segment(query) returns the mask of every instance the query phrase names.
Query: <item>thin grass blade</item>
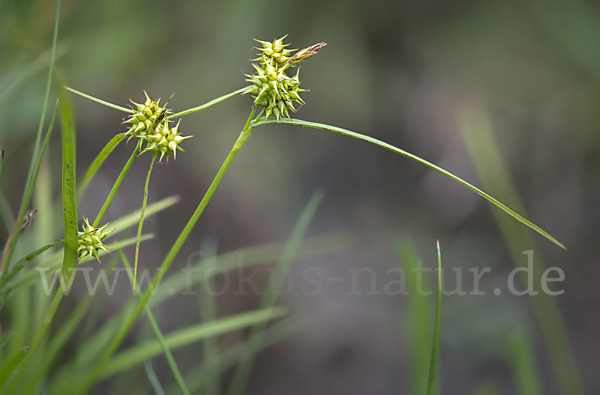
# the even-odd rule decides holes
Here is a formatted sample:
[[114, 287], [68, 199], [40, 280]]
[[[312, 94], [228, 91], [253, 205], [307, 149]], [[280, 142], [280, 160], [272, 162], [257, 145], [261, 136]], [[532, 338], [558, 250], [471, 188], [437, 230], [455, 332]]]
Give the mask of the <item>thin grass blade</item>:
[[408, 352], [408, 380], [407, 394], [421, 394], [426, 391], [429, 372], [430, 358], [433, 323], [431, 316], [433, 312], [430, 305], [430, 299], [427, 295], [431, 294], [431, 290], [424, 283], [417, 273], [421, 273], [420, 268], [420, 260], [413, 243], [405, 239], [398, 243], [398, 254], [402, 263], [401, 269], [406, 276], [406, 289], [408, 296], [408, 303], [407, 318], [402, 321], [408, 326], [404, 328], [408, 334], [407, 342]]
[[442, 288], [441, 255], [439, 241], [438, 239], [437, 244], [438, 270], [438, 285], [436, 309], [435, 321], [433, 333], [433, 337], [429, 375], [427, 391], [427, 395], [433, 395], [435, 390], [436, 375], [436, 371], [438, 355], [439, 338], [440, 318]]
[[441, 173], [460, 183], [478, 194], [499, 208], [518, 221], [532, 229], [540, 234], [560, 247], [566, 249], [559, 241], [538, 226], [523, 217], [490, 195], [457, 176], [442, 168], [413, 154], [396, 147], [377, 139], [341, 128], [324, 124], [294, 119], [281, 119], [278, 121], [271, 119], [262, 120], [255, 124], [256, 127], [264, 124], [277, 123], [281, 123], [319, 129], [330, 131], [368, 142], [389, 150], [416, 161]]
[[521, 331], [516, 331], [510, 337], [511, 365], [516, 384], [517, 393], [521, 395], [539, 395], [543, 393], [538, 370], [536, 364], [531, 340]]
[[103, 100], [94, 97], [81, 92], [66, 86], [63, 87], [71, 92], [98, 103], [108, 107], [111, 108], [128, 113], [133, 114], [135, 113], [135, 111], [131, 109], [119, 106]]
[[168, 117], [170, 119], [178, 118], [179, 117], [203, 110], [234, 96], [245, 93], [253, 87], [251, 85], [246, 87], [242, 88], [231, 93], [227, 94], [215, 99], [208, 102], [202, 105], [179, 112]]
[[[285, 308], [278, 308], [259, 310], [219, 319], [210, 323], [197, 325], [182, 329], [166, 336], [165, 339], [166, 345], [171, 349], [182, 347], [199, 341], [211, 336], [215, 336], [267, 321], [284, 316], [287, 312]], [[115, 356], [102, 372], [101, 377], [107, 377], [124, 371], [143, 362], [148, 359], [159, 355], [162, 351], [158, 342], [155, 340], [142, 343], [120, 353]]]
[[70, 99], [63, 88], [60, 91], [61, 98], [62, 138], [62, 195], [64, 222], [64, 253], [62, 269], [62, 274], [67, 280], [71, 278], [72, 273], [76, 267], [78, 254], [77, 250], [78, 246], [78, 221], [76, 199], [76, 146], [75, 123], [73, 109]]
[[125, 133], [119, 133], [111, 139], [97, 156], [92, 163], [86, 172], [81, 182], [78, 183], [77, 190], [79, 198], [83, 196], [90, 182], [96, 174], [99, 169], [107, 158], [125, 137]]

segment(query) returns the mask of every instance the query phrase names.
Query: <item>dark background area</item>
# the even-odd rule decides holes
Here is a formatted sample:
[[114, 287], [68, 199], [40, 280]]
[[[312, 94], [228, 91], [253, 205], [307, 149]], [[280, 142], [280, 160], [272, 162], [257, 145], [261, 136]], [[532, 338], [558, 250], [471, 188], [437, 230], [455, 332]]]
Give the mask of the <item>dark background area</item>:
[[[319, 188], [326, 196], [309, 229], [310, 237], [340, 230], [351, 240], [344, 254], [297, 261], [291, 271], [293, 285], [303, 286], [302, 270], [317, 266], [324, 275], [323, 289], [315, 295], [284, 295], [283, 302], [307, 314], [308, 323], [300, 332], [259, 355], [248, 394], [403, 394], [413, 361], [406, 349], [413, 340], [406, 335], [408, 296], [373, 294], [369, 277], [361, 277], [358, 296], [350, 272], [366, 267], [373, 269], [380, 292], [388, 269], [398, 266], [397, 241], [410, 239], [416, 245], [425, 267], [435, 267], [435, 240], [440, 239], [445, 268], [492, 267], [492, 273], [482, 284], [487, 296], [446, 296], [442, 312], [439, 391], [450, 394], [481, 393], [489, 386], [506, 395], [515, 391], [508, 342], [513, 331], [523, 331], [533, 347], [545, 394], [560, 393], [540, 327], [527, 297], [491, 294], [512, 271], [511, 248], [534, 249], [535, 258], [565, 271], [564, 294], [556, 298], [586, 394], [600, 393], [598, 323], [599, 184], [600, 12], [597, 2], [363, 1], [276, 2], [270, 1], [62, 1], [57, 67], [71, 87], [120, 105], [143, 100], [143, 90], [164, 100], [176, 92], [169, 106], [178, 112], [245, 86], [243, 74], [253, 72], [248, 59], [255, 57], [253, 37], [267, 41], [285, 35], [295, 49], [323, 41], [329, 45], [300, 68], [305, 104], [294, 117], [335, 125], [376, 137], [431, 161], [479, 186], [496, 179], [482, 180], [459, 119], [467, 107], [488, 119], [493, 139], [528, 218], [567, 245], [566, 252], [531, 232], [511, 233], [519, 242], [507, 243], [488, 204], [468, 189], [421, 165], [371, 145], [331, 133], [282, 125], [271, 125], [258, 129], [237, 157], [171, 271], [183, 269], [186, 259], [209, 240], [222, 251], [286, 239], [310, 195]], [[14, 212], [18, 206], [43, 98], [45, 67], [34, 68], [18, 85], [10, 78], [48, 50], [52, 35], [54, 1], [0, 1], [0, 144], [6, 153], [0, 186]], [[147, 221], [145, 229], [158, 234], [157, 241], [143, 247], [141, 262], [146, 268], [157, 266], [198, 203], [245, 122], [253, 101], [242, 95], [182, 120], [180, 132], [195, 136], [182, 144], [186, 152], [155, 168], [150, 187], [150, 202], [175, 194], [182, 196], [178, 206]], [[73, 95], [77, 118], [79, 175], [114, 134], [125, 130], [122, 113]], [[79, 215], [94, 216], [134, 146], [121, 145], [102, 168], [79, 207]], [[136, 162], [106, 217], [112, 220], [141, 206], [144, 179], [150, 157], [146, 155]], [[190, 298], [178, 294], [160, 314], [165, 332], [195, 321]], [[258, 298], [227, 292], [219, 297], [219, 316], [255, 308]], [[48, 167], [60, 186], [60, 141], [56, 132], [48, 152]], [[195, 351], [191, 349], [175, 354], [182, 361], [194, 360]], [[118, 307], [118, 301], [109, 301], [107, 310]]]

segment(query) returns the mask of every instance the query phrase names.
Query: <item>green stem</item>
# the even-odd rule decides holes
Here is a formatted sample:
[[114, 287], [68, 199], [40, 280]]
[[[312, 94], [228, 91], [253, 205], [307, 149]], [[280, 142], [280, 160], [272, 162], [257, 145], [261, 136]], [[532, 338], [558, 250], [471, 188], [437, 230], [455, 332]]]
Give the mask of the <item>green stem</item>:
[[134, 265], [133, 284], [133, 291], [135, 292], [136, 288], [137, 268], [138, 267], [139, 251], [140, 244], [143, 225], [147, 202], [149, 185], [150, 178], [154, 163], [158, 155], [156, 150], [153, 154], [152, 158], [147, 175], [145, 184], [143, 200], [140, 217], [137, 235], [137, 240], [136, 244]]
[[245, 93], [253, 87], [248, 85], [247, 87], [242, 88], [230, 93], [215, 99], [204, 104], [175, 114], [168, 117], [170, 119], [176, 118], [196, 112], [203, 110], [223, 101], [229, 98], [241, 93], [241, 94]]
[[134, 151], [115, 182], [109, 194], [96, 218], [93, 223], [92, 227], [98, 227], [100, 222], [111, 203], [121, 183], [126, 175], [130, 169], [135, 159], [138, 155], [140, 150], [140, 144], [138, 143]]
[[162, 263], [158, 271], [149, 287], [145, 292], [127, 319], [121, 326], [118, 333], [114, 337], [112, 343], [106, 348], [104, 353], [89, 376], [85, 380], [82, 384], [84, 388], [79, 388], [77, 392], [85, 393], [100, 375], [109, 361], [111, 357], [118, 348], [137, 319], [155, 289], [158, 285], [191, 232], [207, 205], [233, 160], [243, 145], [249, 138], [254, 128], [253, 117], [255, 113], [254, 106], [243, 129], [203, 198]]

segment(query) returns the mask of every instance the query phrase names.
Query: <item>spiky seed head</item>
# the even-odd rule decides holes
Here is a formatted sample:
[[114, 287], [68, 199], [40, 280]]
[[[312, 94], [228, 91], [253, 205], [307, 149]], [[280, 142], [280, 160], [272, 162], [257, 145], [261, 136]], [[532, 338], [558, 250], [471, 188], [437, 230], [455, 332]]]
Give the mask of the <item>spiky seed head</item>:
[[104, 245], [102, 241], [107, 235], [114, 230], [107, 231], [105, 230], [109, 223], [106, 224], [100, 228], [95, 228], [91, 226], [87, 218], [83, 217], [85, 223], [82, 228], [84, 230], [78, 232], [78, 242], [79, 246], [77, 251], [79, 251], [78, 260], [88, 255], [90, 259], [95, 258], [100, 262], [98, 251], [103, 250], [109, 252], [109, 249]]
[[287, 75], [286, 70], [315, 55], [326, 43], [319, 43], [305, 48], [293, 55], [297, 50], [287, 49], [288, 44], [282, 43], [287, 35], [271, 42], [259, 40], [254, 40], [261, 44], [262, 48], [257, 49], [262, 52], [259, 57], [253, 60], [260, 62], [252, 64], [256, 71], [253, 75], [246, 74], [247, 80], [254, 85], [249, 92], [254, 97], [254, 105], [264, 107], [266, 117], [273, 115], [279, 120], [283, 116], [290, 118], [289, 111], [295, 112], [294, 102], [301, 105], [305, 103], [300, 96], [300, 92], [307, 91], [300, 88], [299, 68], [293, 78]]
[[152, 151], [160, 155], [159, 161], [161, 161], [166, 153], [168, 162], [170, 152], [173, 153], [175, 160], [177, 150], [184, 151], [179, 145], [183, 140], [193, 137], [191, 136], [183, 136], [179, 134], [178, 129], [181, 120], [179, 120], [175, 127], [169, 127], [169, 120], [165, 120], [156, 127], [153, 133], [146, 135], [144, 139], [146, 143], [146, 147], [142, 152]]

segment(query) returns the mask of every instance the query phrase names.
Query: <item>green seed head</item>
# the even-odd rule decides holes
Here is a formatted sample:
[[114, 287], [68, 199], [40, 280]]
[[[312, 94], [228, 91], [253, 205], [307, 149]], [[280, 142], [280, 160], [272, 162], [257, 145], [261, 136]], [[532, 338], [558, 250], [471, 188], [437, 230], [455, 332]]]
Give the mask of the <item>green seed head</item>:
[[130, 137], [143, 137], [152, 132], [157, 126], [167, 115], [172, 114], [172, 111], [163, 107], [161, 108], [159, 104], [160, 100], [151, 100], [145, 91], [144, 92], [146, 99], [142, 105], [131, 101], [136, 108], [137, 111], [126, 120], [125, 123], [131, 123], [130, 128], [126, 134]]
[[83, 217], [85, 223], [83, 226], [83, 231], [78, 231], [78, 242], [79, 246], [77, 250], [79, 253], [78, 260], [88, 255], [90, 259], [95, 258], [100, 262], [98, 254], [99, 250], [109, 251], [102, 241], [112, 231], [105, 231], [105, 229], [108, 225], [108, 223], [100, 228], [95, 228], [90, 225], [87, 218]]
[[300, 89], [299, 68], [293, 77], [287, 75], [286, 70], [291, 67], [296, 67], [298, 63], [309, 58], [317, 53], [326, 43], [320, 43], [301, 50], [292, 56], [296, 50], [285, 49], [289, 44], [283, 44], [284, 36], [271, 42], [257, 40], [263, 47], [257, 49], [262, 52], [260, 57], [254, 60], [260, 62], [252, 64], [256, 72], [251, 75], [247, 74], [247, 81], [254, 85], [249, 92], [253, 95], [255, 106], [265, 107], [265, 118], [274, 114], [278, 121], [282, 116], [289, 117], [289, 111], [296, 111], [293, 103], [305, 104], [299, 93], [307, 90]]
[[144, 141], [146, 142], [146, 148], [142, 152], [152, 151], [160, 155], [159, 161], [161, 161], [164, 155], [167, 154], [167, 162], [169, 158], [169, 153], [173, 152], [174, 157], [176, 160], [176, 154], [177, 150], [184, 151], [179, 145], [183, 140], [193, 137], [191, 136], [185, 136], [185, 137], [178, 133], [179, 121], [176, 126], [171, 128], [167, 119], [156, 127], [153, 133], [149, 134], [144, 137]]

